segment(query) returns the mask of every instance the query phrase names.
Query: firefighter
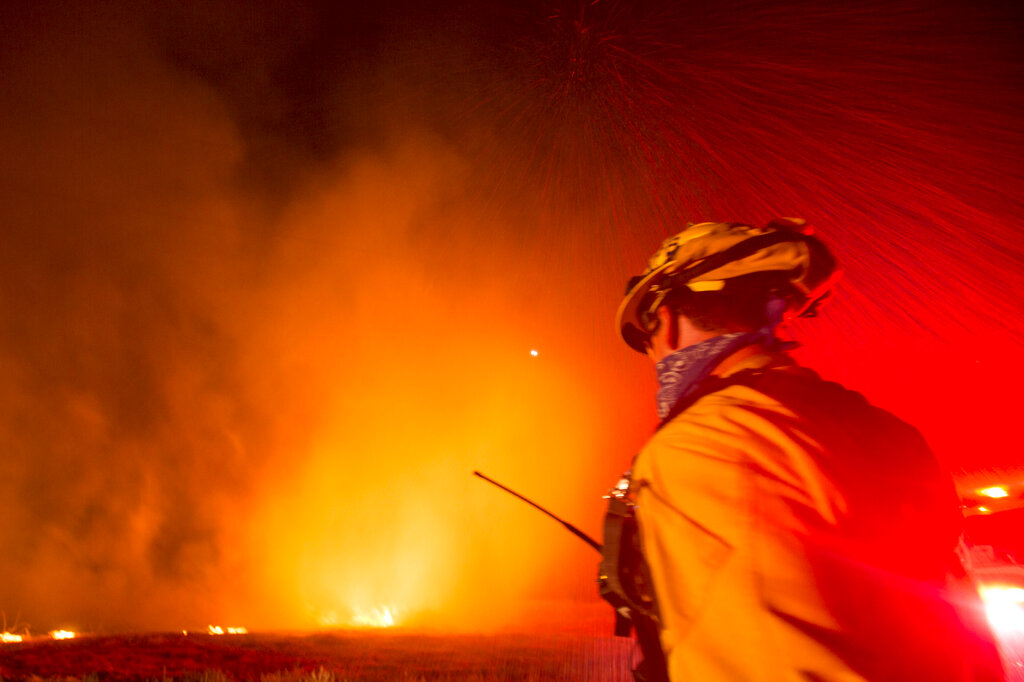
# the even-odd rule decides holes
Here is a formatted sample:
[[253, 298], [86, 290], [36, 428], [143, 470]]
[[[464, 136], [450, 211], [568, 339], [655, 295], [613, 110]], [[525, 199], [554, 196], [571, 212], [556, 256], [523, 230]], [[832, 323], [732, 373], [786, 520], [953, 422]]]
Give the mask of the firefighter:
[[618, 329], [628, 346], [653, 360], [659, 380], [657, 404], [662, 424], [635, 458], [626, 486], [635, 511], [642, 561], [646, 561], [661, 646], [671, 682], [851, 682], [855, 681], [992, 682], [1003, 679], [998, 656], [975, 590], [956, 557], [961, 518], [953, 486], [917, 430], [853, 392], [795, 363], [775, 331], [787, 319], [814, 311], [838, 279], [839, 267], [830, 252], [800, 219], [777, 219], [763, 228], [737, 223], [703, 223], [690, 226], [664, 242], [641, 275], [631, 280], [617, 316]]

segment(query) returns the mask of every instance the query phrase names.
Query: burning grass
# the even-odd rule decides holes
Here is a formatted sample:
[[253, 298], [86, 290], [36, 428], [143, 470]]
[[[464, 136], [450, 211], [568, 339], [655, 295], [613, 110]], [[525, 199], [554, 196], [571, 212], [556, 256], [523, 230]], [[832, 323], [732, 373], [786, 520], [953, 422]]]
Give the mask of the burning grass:
[[[413, 672], [405, 672], [398, 678], [390, 676], [369, 678], [365, 677], [353, 678], [338, 675], [324, 668], [311, 671], [298, 670], [285, 672], [270, 673], [260, 677], [260, 682], [353, 682], [357, 680], [371, 682], [380, 681], [399, 682], [491, 682], [498, 680], [522, 680], [526, 682], [547, 682], [547, 678], [538, 678], [530, 677], [524, 678], [500, 676], [500, 673], [492, 674], [450, 675], [426, 677]], [[208, 670], [175, 678], [168, 677], [148, 678], [154, 682], [234, 682], [234, 679], [217, 670]], [[80, 678], [59, 676], [43, 678], [31, 677], [32, 682], [102, 682], [103, 678], [97, 674], [91, 674]], [[8, 678], [0, 677], [0, 682], [7, 682]]]
[[[339, 676], [323, 667], [314, 671], [291, 671], [264, 675], [260, 677], [261, 682], [357, 682], [435, 682], [490, 682], [515, 680], [517, 682], [544, 682], [565, 681], [565, 677], [553, 678], [528, 676], [524, 678], [516, 676], [506, 676], [501, 673], [486, 673], [468, 675], [450, 674], [429, 677], [413, 672], [403, 672], [400, 677], [384, 676], [350, 678], [345, 676]], [[168, 677], [148, 678], [153, 682], [234, 682], [234, 678], [227, 676], [216, 669], [174, 678]], [[103, 678], [94, 673], [80, 678], [59, 676], [46, 678], [30, 677], [31, 682], [102, 682]], [[0, 682], [7, 682], [8, 678], [0, 677]]]
[[[500, 673], [486, 674], [473, 674], [469, 676], [451, 675], [425, 677], [414, 672], [404, 672], [401, 677], [367, 677], [353, 678], [339, 676], [328, 670], [322, 668], [314, 671], [293, 671], [268, 674], [260, 677], [261, 682], [352, 682], [358, 681], [378, 682], [488, 682], [513, 680], [525, 682], [547, 682], [556, 678], [539, 678], [531, 676], [525, 678], [501, 676]], [[165, 677], [149, 679], [153, 682], [216, 682], [234, 682], [233, 678], [225, 675], [219, 671], [211, 670], [176, 678]], [[31, 677], [32, 682], [102, 682], [100, 675], [92, 674], [80, 678], [72, 677], [51, 677], [45, 678]], [[6, 682], [8, 678], [0, 677], [0, 682]]]
[[448, 635], [394, 631], [364, 630], [311, 635], [249, 634], [230, 637], [187, 635], [82, 636], [67, 640], [41, 639], [6, 645], [0, 663], [0, 682], [18, 680], [76, 682], [136, 680], [216, 682], [494, 682], [502, 681], [549, 682], [576, 680], [591, 682], [619, 682], [627, 678], [633, 650], [629, 641], [603, 635], [575, 632], [504, 633], [489, 635]]

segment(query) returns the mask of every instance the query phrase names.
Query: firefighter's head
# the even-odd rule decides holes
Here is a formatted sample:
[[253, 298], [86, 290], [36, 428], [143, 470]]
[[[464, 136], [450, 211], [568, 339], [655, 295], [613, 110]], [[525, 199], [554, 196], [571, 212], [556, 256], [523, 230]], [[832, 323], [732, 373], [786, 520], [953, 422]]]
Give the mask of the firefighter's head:
[[650, 260], [646, 270], [629, 281], [625, 297], [618, 310], [617, 326], [625, 342], [636, 351], [645, 353], [651, 336], [659, 327], [659, 311], [685, 317], [695, 328], [709, 332], [754, 331], [774, 322], [771, 317], [789, 318], [812, 313], [826, 297], [840, 274], [836, 259], [800, 218], [775, 219], [765, 227], [755, 227], [738, 223], [703, 223], [692, 225], [664, 242]]

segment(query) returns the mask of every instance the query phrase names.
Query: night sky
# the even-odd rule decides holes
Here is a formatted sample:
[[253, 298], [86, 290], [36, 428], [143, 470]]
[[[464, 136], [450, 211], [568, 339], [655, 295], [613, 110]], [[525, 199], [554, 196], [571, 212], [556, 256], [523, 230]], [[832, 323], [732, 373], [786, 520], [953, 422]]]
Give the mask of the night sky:
[[4, 2], [0, 8], [0, 484], [0, 612], [30, 629], [176, 629], [218, 622], [267, 628], [346, 624], [386, 606], [408, 621], [476, 629], [514, 621], [526, 599], [590, 599], [595, 558], [563, 529], [469, 475], [479, 468], [598, 535], [603, 494], [654, 426], [653, 371], [617, 339], [612, 319], [625, 283], [663, 239], [691, 222], [803, 216], [836, 251], [847, 273], [821, 317], [794, 325], [801, 360], [917, 424], [961, 485], [1024, 479], [1019, 435], [1024, 284], [1024, 87], [1022, 14], [1013, 2], [658, 2], [506, 2], [279, 2], [164, 3]]

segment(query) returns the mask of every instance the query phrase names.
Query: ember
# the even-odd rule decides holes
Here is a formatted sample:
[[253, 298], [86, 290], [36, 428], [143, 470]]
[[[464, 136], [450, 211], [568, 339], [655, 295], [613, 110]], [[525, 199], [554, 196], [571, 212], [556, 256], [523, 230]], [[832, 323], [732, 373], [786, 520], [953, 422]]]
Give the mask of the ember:
[[9, 632], [2, 632], [0, 635], [0, 643], [8, 643], [23, 642], [23, 636], [14, 634]]
[[76, 637], [76, 633], [68, 630], [59, 629], [57, 630], [53, 630], [48, 633], [51, 638], [56, 640], [60, 640], [71, 639]]

